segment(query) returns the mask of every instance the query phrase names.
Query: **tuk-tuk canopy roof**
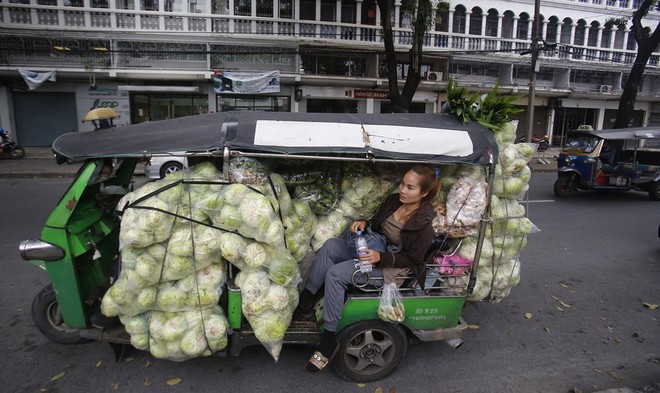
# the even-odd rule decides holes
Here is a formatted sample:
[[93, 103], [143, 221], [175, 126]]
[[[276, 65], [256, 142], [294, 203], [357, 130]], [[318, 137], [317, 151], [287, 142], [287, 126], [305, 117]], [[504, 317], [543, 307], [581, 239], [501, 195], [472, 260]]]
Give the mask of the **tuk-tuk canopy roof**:
[[603, 139], [614, 139], [618, 140], [631, 139], [651, 139], [660, 138], [660, 128], [656, 127], [629, 127], [631, 128], [626, 128], [602, 130], [593, 134]]
[[116, 157], [140, 157], [177, 152], [200, 153], [219, 151], [225, 147], [242, 151], [281, 154], [329, 154], [372, 155], [376, 159], [423, 161], [436, 163], [449, 162], [488, 164], [491, 158], [496, 162], [498, 150], [492, 133], [477, 123], [462, 124], [457, 117], [447, 114], [332, 114], [265, 112], [224, 112], [157, 121], [87, 132], [68, 133], [57, 138], [53, 144], [53, 152], [71, 161], [79, 161], [91, 158]]

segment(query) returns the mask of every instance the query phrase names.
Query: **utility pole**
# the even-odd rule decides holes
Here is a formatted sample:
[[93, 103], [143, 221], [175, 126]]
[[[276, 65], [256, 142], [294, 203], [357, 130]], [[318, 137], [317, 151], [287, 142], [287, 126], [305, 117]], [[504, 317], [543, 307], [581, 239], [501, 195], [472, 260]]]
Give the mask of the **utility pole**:
[[537, 64], [540, 49], [538, 44], [540, 39], [539, 34], [540, 4], [540, 0], [535, 0], [534, 19], [533, 19], [531, 36], [532, 40], [531, 45], [531, 63], [530, 78], [528, 100], [528, 118], [527, 143], [532, 141], [534, 122], [534, 107], [536, 83]]

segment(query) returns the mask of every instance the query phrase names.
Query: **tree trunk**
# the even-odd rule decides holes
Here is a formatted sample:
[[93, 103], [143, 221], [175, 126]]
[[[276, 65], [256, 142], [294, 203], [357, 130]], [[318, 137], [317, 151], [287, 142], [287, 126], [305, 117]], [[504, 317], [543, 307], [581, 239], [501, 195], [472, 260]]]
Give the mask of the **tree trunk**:
[[408, 112], [408, 107], [401, 97], [398, 86], [397, 67], [396, 54], [394, 46], [394, 36], [390, 17], [391, 15], [393, 2], [391, 0], [377, 1], [380, 12], [385, 51], [387, 71], [389, 96], [395, 112]]
[[655, 0], [643, 0], [638, 9], [634, 12], [632, 20], [632, 28], [638, 48], [634, 64], [630, 72], [620, 100], [615, 123], [613, 128], [625, 128], [629, 126], [630, 122], [633, 118], [634, 110], [634, 106], [640, 85], [643, 80], [643, 74], [647, 63], [651, 55], [660, 43], [660, 24], [658, 24], [652, 34], [649, 35], [640, 22], [647, 14], [652, 4], [654, 4]]
[[394, 45], [394, 36], [390, 17], [392, 12], [393, 0], [382, 0], [377, 2], [380, 12], [386, 60], [388, 81], [388, 88], [391, 102], [395, 112], [409, 112], [412, 100], [421, 80], [421, 68], [424, 37], [427, 30], [431, 13], [431, 6], [429, 0], [417, 0], [417, 4], [415, 10], [415, 21], [413, 25], [412, 47], [409, 53], [409, 65], [405, 83], [402, 92], [399, 91], [397, 72], [397, 66], [396, 53]]

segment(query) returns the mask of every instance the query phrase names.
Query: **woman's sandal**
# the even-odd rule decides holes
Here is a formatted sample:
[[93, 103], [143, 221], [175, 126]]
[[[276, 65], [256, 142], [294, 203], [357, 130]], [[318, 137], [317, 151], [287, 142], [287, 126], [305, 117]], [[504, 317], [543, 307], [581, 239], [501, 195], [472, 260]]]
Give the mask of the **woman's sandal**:
[[324, 370], [329, 363], [331, 362], [338, 352], [340, 347], [338, 342], [335, 348], [329, 358], [325, 356], [319, 351], [315, 351], [304, 368], [311, 373], [318, 373]]

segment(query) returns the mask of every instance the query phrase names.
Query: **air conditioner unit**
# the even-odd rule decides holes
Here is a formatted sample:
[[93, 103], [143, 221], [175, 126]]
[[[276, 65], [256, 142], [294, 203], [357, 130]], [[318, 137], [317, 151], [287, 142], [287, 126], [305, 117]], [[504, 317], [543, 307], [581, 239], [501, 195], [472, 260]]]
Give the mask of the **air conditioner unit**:
[[611, 85], [599, 85], [599, 92], [602, 93], [611, 93], [613, 88], [613, 86]]
[[442, 72], [430, 71], [427, 74], [427, 80], [432, 81], [441, 81], [442, 79], [443, 74]]

